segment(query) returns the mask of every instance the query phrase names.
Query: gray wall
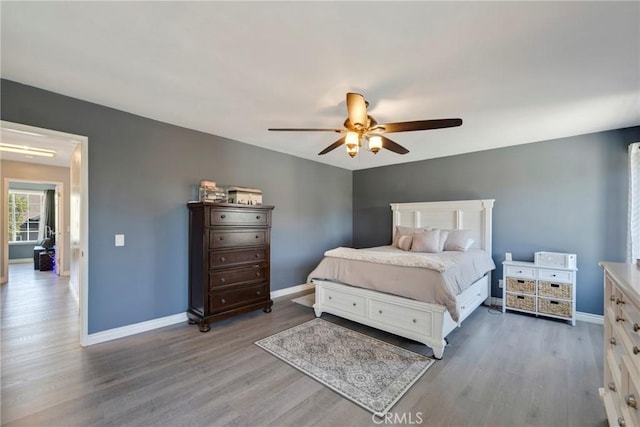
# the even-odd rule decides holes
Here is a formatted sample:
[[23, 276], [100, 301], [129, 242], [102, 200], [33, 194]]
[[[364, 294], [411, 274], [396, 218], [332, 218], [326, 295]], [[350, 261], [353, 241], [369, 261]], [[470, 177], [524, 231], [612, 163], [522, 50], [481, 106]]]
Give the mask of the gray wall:
[[[351, 172], [241, 143], [232, 140], [171, 125], [6, 80], [1, 80], [1, 112], [3, 120], [87, 136], [89, 142], [89, 334], [182, 312], [187, 309], [187, 253], [188, 227], [186, 203], [193, 195], [193, 185], [204, 179], [215, 181], [223, 185], [240, 185], [263, 189], [263, 203], [276, 206], [273, 215], [271, 284], [272, 291], [305, 283], [307, 274], [316, 266], [326, 249], [352, 243], [352, 199]], [[114, 234], [126, 234], [126, 247], [114, 247]], [[331, 189], [331, 197], [326, 197], [327, 189]]]
[[603, 314], [603, 280], [599, 260], [624, 262], [626, 243], [628, 144], [640, 140], [640, 127], [630, 128], [535, 143], [353, 172], [354, 246], [361, 247], [389, 244], [391, 237], [391, 214], [389, 202], [404, 202], [495, 198], [493, 225], [493, 258], [498, 267], [493, 276], [493, 296], [502, 296], [496, 282], [502, 275], [502, 263], [505, 252], [512, 252], [514, 260], [532, 261], [535, 251], [576, 252], [578, 261], [577, 290], [577, 311], [598, 314]]

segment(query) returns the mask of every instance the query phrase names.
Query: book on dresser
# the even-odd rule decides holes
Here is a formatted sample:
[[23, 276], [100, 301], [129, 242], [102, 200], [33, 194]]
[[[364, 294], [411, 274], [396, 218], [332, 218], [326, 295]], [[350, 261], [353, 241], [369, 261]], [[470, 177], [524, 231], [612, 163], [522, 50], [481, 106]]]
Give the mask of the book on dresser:
[[187, 204], [189, 211], [189, 289], [187, 315], [191, 324], [199, 324], [200, 331], [205, 332], [210, 330], [209, 323], [258, 309], [270, 313], [273, 302], [270, 297], [270, 235], [272, 206], [223, 203], [190, 202]]
[[[576, 321], [576, 283], [577, 269], [574, 262], [563, 264], [559, 262], [553, 262], [548, 265], [531, 262], [515, 261], [503, 261], [503, 313], [507, 310], [530, 313], [535, 315], [567, 320], [574, 326]], [[575, 254], [565, 254], [572, 255], [575, 261]]]
[[604, 386], [598, 390], [604, 405], [609, 425], [635, 427], [640, 425], [640, 418], [638, 414], [638, 401], [640, 397], [640, 266], [633, 264], [601, 262], [600, 266], [604, 269], [604, 379]]

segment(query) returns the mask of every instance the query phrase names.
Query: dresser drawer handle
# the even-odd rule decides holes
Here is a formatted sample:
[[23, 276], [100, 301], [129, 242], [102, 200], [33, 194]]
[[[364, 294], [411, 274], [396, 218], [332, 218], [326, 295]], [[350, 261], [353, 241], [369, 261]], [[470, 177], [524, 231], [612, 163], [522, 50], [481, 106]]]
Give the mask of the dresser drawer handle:
[[467, 308], [465, 306], [461, 306], [461, 310], [465, 310]]
[[226, 258], [224, 257], [220, 257], [220, 261], [222, 262], [226, 262]]
[[611, 391], [615, 392], [616, 390], [615, 384], [613, 382], [609, 382], [611, 383], [608, 383], [608, 387]]
[[220, 280], [221, 283], [225, 283], [226, 281], [227, 280], [223, 277], [221, 277]]
[[227, 303], [225, 302], [227, 301], [223, 298], [219, 300], [221, 301], [220, 302], [223, 304]]
[[261, 217], [258, 215], [256, 217], [257, 220], [260, 220]]
[[517, 280], [517, 283], [522, 283], [522, 284], [526, 281], [522, 280]]
[[524, 271], [520, 270], [516, 273], [522, 274], [523, 272]]
[[609, 344], [616, 345], [617, 345], [617, 341], [615, 337], [611, 337], [609, 341], [611, 343]]
[[226, 218], [226, 216], [227, 215], [223, 214], [221, 215], [220, 216], [221, 220], [222, 219]]
[[260, 256], [259, 252], [258, 254], [257, 252], [255, 255], [256, 258], [259, 258]]
[[638, 346], [634, 346], [633, 349], [633, 353], [636, 355], [640, 353], [640, 348]]
[[258, 239], [259, 237], [259, 235], [255, 235], [255, 238]]
[[640, 329], [640, 325], [638, 323], [634, 323], [633, 328], [634, 332], [638, 332]]
[[634, 395], [632, 394], [627, 394], [624, 399], [626, 404], [630, 407], [636, 409], [637, 409], [637, 402]]
[[379, 314], [382, 314], [382, 310], [379, 310]]
[[256, 276], [259, 277], [261, 273], [258, 271], [257, 273], [256, 271]]
[[616, 316], [616, 322], [621, 322], [622, 320], [622, 322], [626, 320], [624, 318], [620, 316]]
[[328, 299], [331, 300], [332, 298], [333, 297], [329, 296]]
[[558, 284], [552, 283], [550, 286], [554, 288], [558, 288], [561, 286]]
[[219, 236], [219, 240], [224, 240], [224, 236]]
[[623, 417], [619, 417], [617, 420], [618, 425], [621, 427], [625, 427], [626, 425], [626, 423]]
[[616, 304], [625, 304], [625, 301], [621, 300], [622, 299], [617, 299], [616, 302]]
[[353, 306], [356, 307], [356, 303], [353, 303]]
[[610, 296], [609, 300], [612, 302], [614, 302], [616, 300], [615, 297], [616, 296]]
[[413, 319], [413, 323], [417, 323], [417, 320], [415, 319]]
[[259, 290], [257, 291], [256, 292], [257, 295], [261, 295], [261, 291]]

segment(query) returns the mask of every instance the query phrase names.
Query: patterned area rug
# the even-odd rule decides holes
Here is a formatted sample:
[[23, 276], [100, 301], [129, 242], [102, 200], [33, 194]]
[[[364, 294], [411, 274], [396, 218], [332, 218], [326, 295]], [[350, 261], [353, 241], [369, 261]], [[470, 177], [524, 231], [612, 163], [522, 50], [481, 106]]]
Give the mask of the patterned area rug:
[[258, 341], [255, 344], [311, 377], [373, 413], [383, 417], [402, 396], [422, 375], [434, 363], [433, 359], [412, 352], [317, 318]]

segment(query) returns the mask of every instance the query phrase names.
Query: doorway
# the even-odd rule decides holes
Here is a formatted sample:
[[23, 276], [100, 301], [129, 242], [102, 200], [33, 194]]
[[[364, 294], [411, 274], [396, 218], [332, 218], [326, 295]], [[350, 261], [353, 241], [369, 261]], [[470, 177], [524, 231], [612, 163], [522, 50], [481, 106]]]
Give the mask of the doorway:
[[[60, 211], [68, 211], [68, 224], [59, 227], [66, 244], [62, 254], [62, 274], [66, 274], [65, 265], [68, 265], [69, 285], [75, 298], [80, 317], [80, 344], [84, 346], [88, 343], [88, 202], [88, 137], [4, 121], [0, 121], [3, 141], [22, 141], [18, 145], [28, 145], [56, 152], [57, 161], [62, 161], [69, 169], [68, 189], [60, 188], [62, 195], [67, 195], [68, 203], [60, 203]], [[0, 152], [0, 175], [4, 184], [1, 193], [2, 218], [7, 218], [9, 182], [18, 180], [29, 181], [48, 181], [38, 176], [35, 167], [26, 167], [23, 172], [16, 172], [16, 163], [21, 160], [12, 153]], [[8, 279], [8, 221], [4, 221], [0, 228], [0, 283], [6, 283]], [[33, 158], [25, 162], [35, 164], [47, 164], [45, 160]]]

